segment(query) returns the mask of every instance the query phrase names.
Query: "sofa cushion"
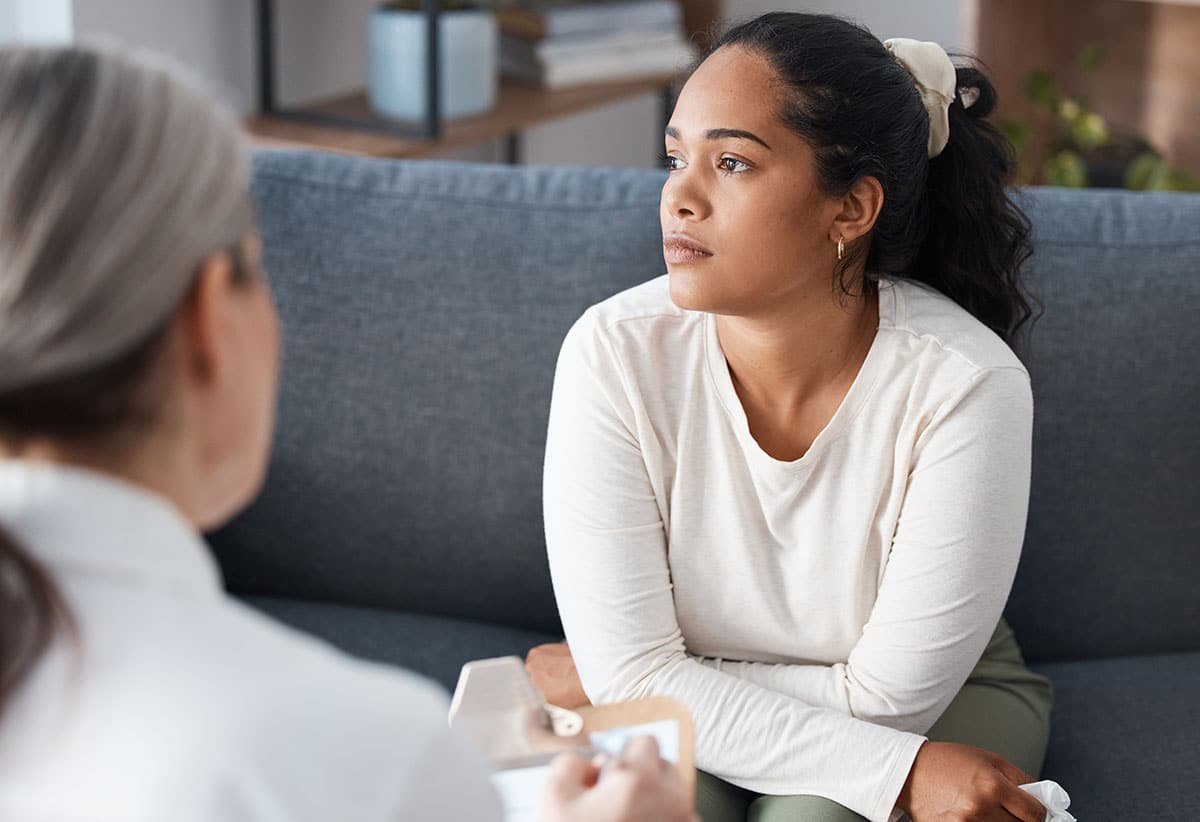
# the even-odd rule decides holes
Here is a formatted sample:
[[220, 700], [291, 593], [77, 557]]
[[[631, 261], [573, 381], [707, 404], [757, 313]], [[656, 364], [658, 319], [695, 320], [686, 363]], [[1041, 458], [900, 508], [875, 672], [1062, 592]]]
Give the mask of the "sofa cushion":
[[244, 599], [248, 604], [291, 626], [319, 637], [355, 656], [400, 666], [435, 680], [451, 691], [455, 687], [462, 664], [470, 660], [510, 655], [524, 656], [530, 648], [541, 643], [561, 641], [560, 635], [480, 623], [468, 620], [284, 598], [251, 597]]
[[1071, 812], [1082, 820], [1155, 820], [1159, 822], [1189, 822], [1200, 818], [1200, 704], [1200, 652], [1052, 663], [1036, 667], [1054, 682], [1055, 696], [1051, 738], [1044, 775], [1061, 783], [1072, 796]]
[[231, 588], [241, 593], [329, 600], [498, 622], [552, 632], [559, 628], [543, 543], [541, 473], [553, 369], [565, 332], [589, 304], [664, 272], [657, 212], [663, 173], [634, 170], [516, 168], [463, 163], [389, 162], [288, 150], [255, 155], [253, 187], [265, 245], [265, 261], [282, 317], [284, 355], [277, 434], [267, 488], [253, 507], [212, 540]]
[[1045, 189], [1028, 190], [1023, 199], [1036, 230], [1029, 278], [1046, 306], [1024, 358], [1031, 372], [1035, 412], [1032, 489], [1024, 553], [1007, 614], [1029, 660], [1062, 660], [1200, 649], [1200, 600], [1195, 569], [1200, 542], [1200, 367], [1200, 195]]

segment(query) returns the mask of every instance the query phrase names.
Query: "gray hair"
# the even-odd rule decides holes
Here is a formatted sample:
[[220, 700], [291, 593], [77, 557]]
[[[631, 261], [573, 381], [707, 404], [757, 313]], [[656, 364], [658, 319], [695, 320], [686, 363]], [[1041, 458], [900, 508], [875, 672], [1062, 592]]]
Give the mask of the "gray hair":
[[235, 245], [252, 226], [245, 145], [236, 118], [172, 68], [143, 54], [131, 60], [107, 46], [65, 48], [21, 47], [0, 49], [0, 298], [0, 394], [87, 372], [129, 353], [162, 327], [189, 291], [203, 260], [216, 250]]

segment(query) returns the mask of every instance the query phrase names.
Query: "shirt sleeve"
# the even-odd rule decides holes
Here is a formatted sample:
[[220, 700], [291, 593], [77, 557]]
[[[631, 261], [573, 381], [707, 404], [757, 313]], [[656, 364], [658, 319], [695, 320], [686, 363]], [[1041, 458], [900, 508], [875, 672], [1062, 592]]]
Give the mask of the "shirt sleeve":
[[1003, 367], [980, 371], [944, 403], [918, 438], [899, 518], [877, 600], [862, 635], [845, 663], [830, 665], [791, 665], [703, 659], [702, 664], [780, 693], [872, 722], [916, 733], [926, 733], [956, 695], [981, 656], [999, 620], [1016, 574], [1027, 517], [1031, 471], [1032, 399], [1028, 375], [1017, 367]]
[[426, 741], [423, 752], [411, 773], [413, 789], [406, 792], [407, 798], [396, 811], [395, 820], [420, 819], [479, 820], [483, 822], [500, 822], [503, 818], [500, 801], [491, 784], [487, 768], [480, 755], [467, 740], [445, 728]]
[[887, 821], [923, 738], [853, 718], [708, 667], [688, 656], [674, 609], [667, 543], [660, 511], [639, 446], [639, 437], [619, 363], [591, 315], [586, 315], [568, 335], [559, 358], [551, 406], [544, 479], [544, 513], [551, 572], [560, 613], [585, 691], [596, 705], [658, 695], [674, 696], [690, 710], [695, 727], [697, 766], [735, 784], [769, 795], [822, 795], [872, 820]]
[[[373, 757], [362, 769], [377, 774], [371, 786], [380, 793], [379, 814], [370, 814], [360, 809], [355, 819], [406, 820], [442, 819], [499, 822], [503, 819], [501, 803], [490, 779], [490, 768], [469, 737], [448, 727], [449, 702], [439, 687], [411, 676], [385, 671], [372, 683], [377, 692], [377, 698], [366, 702], [373, 724], [370, 730], [364, 729], [363, 735], [372, 734], [381, 740], [380, 744], [391, 748], [391, 753]], [[364, 744], [356, 753], [369, 755], [370, 747]]]
[[186, 819], [222, 819], [355, 820], [359, 822], [442, 819], [500, 822], [504, 816], [484, 759], [470, 741], [448, 728], [449, 700], [439, 685], [407, 672], [346, 657], [311, 644], [309, 650], [282, 658], [292, 683], [258, 695], [266, 701], [243, 706], [222, 774], [231, 781], [221, 786], [213, 812], [181, 816]]

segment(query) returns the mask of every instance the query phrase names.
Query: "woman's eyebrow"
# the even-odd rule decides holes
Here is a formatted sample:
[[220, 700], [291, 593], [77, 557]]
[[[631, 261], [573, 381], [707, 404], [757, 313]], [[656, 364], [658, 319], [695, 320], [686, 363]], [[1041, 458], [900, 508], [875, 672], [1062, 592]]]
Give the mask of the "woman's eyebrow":
[[[758, 143], [770, 151], [770, 146], [762, 139], [753, 133], [739, 129], [719, 128], [717, 129], [711, 129], [705, 132], [706, 139], [711, 140], [715, 140], [727, 138], [747, 139]], [[674, 139], [680, 139], [680, 132], [676, 128], [669, 126], [665, 128], [665, 135]]]

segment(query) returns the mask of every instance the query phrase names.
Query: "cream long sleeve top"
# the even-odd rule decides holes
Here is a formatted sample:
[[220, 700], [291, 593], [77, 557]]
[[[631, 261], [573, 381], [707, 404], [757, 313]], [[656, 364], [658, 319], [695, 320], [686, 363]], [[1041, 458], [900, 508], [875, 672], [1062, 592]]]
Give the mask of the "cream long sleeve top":
[[399, 671], [349, 658], [326, 644], [277, 623], [224, 595], [216, 563], [194, 530], [167, 501], [143, 489], [88, 471], [13, 461], [0, 461], [0, 526], [49, 570], [65, 597], [79, 630], [78, 644], [61, 635], [0, 717], [0, 819], [29, 821], [154, 822], [388, 820], [498, 820], [503, 817], [481, 756], [447, 729], [448, 700], [436, 685]]
[[829, 798], [872, 820], [888, 820], [923, 737], [963, 685], [997, 624], [1014, 577], [1024, 533], [1030, 482], [1032, 400], [1027, 370], [1002, 340], [949, 298], [914, 281], [886, 280], [880, 286], [879, 327], [865, 361], [841, 405], [801, 460], [783, 463], [766, 454], [752, 438], [710, 314], [678, 309], [670, 300], [666, 276], [592, 306], [570, 330], [561, 349], [555, 378], [544, 473], [545, 527], [555, 594], [585, 691], [596, 704], [662, 694], [681, 699], [695, 718], [698, 767], [755, 792], [777, 795], [810, 794]]

